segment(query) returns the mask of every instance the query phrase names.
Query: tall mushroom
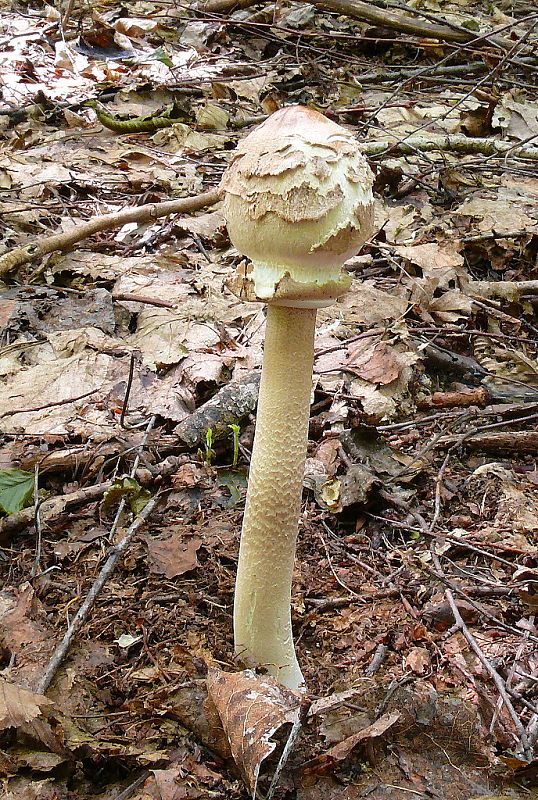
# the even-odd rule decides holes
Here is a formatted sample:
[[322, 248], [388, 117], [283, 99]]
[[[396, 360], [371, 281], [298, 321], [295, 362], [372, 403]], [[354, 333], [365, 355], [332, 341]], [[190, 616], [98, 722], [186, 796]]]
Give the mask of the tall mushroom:
[[312, 109], [291, 105], [274, 113], [240, 143], [223, 178], [224, 210], [229, 236], [236, 248], [253, 262], [249, 273], [239, 277], [234, 290], [242, 297], [267, 303], [267, 324], [255, 435], [241, 538], [234, 607], [235, 654], [247, 665], [261, 664], [287, 686], [297, 689], [304, 681], [295, 653], [290, 613], [291, 587], [306, 454], [313, 365], [316, 309], [332, 304], [349, 287], [350, 279], [340, 268], [373, 233], [372, 173], [352, 133]]

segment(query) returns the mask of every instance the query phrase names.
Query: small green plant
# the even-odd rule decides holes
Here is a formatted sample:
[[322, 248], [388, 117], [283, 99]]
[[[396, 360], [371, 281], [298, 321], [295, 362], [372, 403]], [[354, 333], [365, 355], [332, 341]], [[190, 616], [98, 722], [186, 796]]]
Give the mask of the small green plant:
[[212, 458], [213, 431], [213, 429], [209, 428], [206, 433], [205, 444], [205, 463], [208, 467], [211, 466]]
[[232, 430], [233, 436], [233, 457], [232, 466], [235, 467], [237, 466], [239, 453], [239, 438], [240, 426], [236, 424], [229, 424], [228, 427]]

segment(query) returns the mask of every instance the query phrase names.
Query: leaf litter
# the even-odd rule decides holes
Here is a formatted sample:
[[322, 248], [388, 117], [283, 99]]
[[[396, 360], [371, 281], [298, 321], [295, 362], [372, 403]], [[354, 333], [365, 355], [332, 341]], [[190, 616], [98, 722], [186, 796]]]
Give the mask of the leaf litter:
[[[4, 277], [0, 306], [0, 481], [3, 515], [0, 519], [0, 633], [3, 790], [7, 798], [245, 798], [257, 784], [258, 796], [349, 798], [529, 796], [536, 779], [536, 532], [537, 174], [532, 138], [536, 132], [535, 34], [524, 2], [505, 10], [445, 3], [441, 15], [467, 31], [471, 25], [512, 37], [510, 58], [497, 38], [453, 50], [446, 42], [307, 4], [258, 9], [198, 11], [150, 3], [123, 10], [77, 8], [59, 33], [59, 12], [47, 6], [20, 11], [1, 6], [0, 211], [2, 252], [65, 231], [99, 214], [215, 187], [243, 128], [287, 102], [312, 104], [356, 130], [376, 171], [378, 235], [348, 266], [355, 279], [346, 297], [320, 314], [303, 514], [292, 604], [309, 697], [290, 696], [266, 675], [240, 672], [232, 656], [231, 610], [246, 468], [251, 448], [264, 319], [258, 306], [237, 300], [226, 288], [227, 272], [239, 259], [229, 247], [219, 209], [98, 232], [65, 253], [55, 252]], [[103, 585], [46, 690], [38, 691], [51, 659], [108, 557], [150, 495], [159, 501]], [[185, 118], [152, 134], [112, 132], [83, 103], [97, 94], [112, 115], [150, 116], [177, 101]], [[503, 158], [485, 149], [488, 140], [510, 144]], [[407, 7], [398, 13], [423, 22], [423, 10]]]

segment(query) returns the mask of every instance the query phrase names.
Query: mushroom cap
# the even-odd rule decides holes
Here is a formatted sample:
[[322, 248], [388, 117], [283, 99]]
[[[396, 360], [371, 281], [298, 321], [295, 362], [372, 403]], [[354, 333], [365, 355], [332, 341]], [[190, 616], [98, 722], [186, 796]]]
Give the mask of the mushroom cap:
[[229, 236], [235, 247], [252, 261], [251, 288], [241, 287], [241, 297], [284, 305], [315, 307], [329, 305], [348, 288], [351, 279], [340, 270], [345, 261], [358, 252], [374, 231], [372, 186], [373, 176], [353, 134], [316, 111], [302, 106], [288, 106], [277, 111], [239, 143], [232, 160], [222, 179], [221, 186], [225, 194], [224, 210]]

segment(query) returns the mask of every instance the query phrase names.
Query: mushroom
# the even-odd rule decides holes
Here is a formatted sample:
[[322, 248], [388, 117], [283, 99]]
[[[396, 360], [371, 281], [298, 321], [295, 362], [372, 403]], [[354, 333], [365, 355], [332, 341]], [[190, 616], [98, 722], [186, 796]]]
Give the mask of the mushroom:
[[266, 334], [255, 433], [242, 531], [234, 603], [234, 635], [236, 656], [248, 666], [260, 665], [290, 688], [297, 689], [305, 682], [295, 654], [291, 621], [291, 588], [307, 445], [317, 309], [332, 304], [348, 288], [351, 278], [340, 269], [346, 260], [357, 253], [373, 232], [372, 174], [353, 134], [316, 111], [302, 106], [288, 106], [274, 113], [239, 144], [220, 184], [224, 192], [224, 213], [230, 238], [235, 247], [252, 261], [248, 273], [236, 276], [229, 286], [240, 297], [267, 303]]

